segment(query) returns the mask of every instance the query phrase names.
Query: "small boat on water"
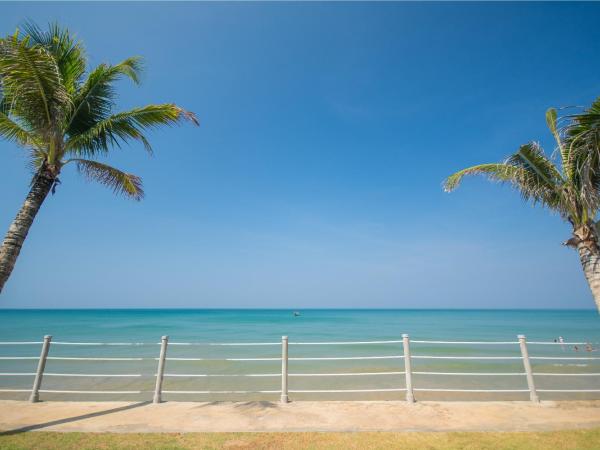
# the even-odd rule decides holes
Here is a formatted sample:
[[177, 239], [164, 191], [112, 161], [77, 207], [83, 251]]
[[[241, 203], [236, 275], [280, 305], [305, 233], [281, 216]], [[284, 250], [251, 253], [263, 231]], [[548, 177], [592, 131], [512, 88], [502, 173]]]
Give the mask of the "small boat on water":
[[297, 317], [301, 315], [300, 312], [296, 311], [293, 312], [294, 317]]

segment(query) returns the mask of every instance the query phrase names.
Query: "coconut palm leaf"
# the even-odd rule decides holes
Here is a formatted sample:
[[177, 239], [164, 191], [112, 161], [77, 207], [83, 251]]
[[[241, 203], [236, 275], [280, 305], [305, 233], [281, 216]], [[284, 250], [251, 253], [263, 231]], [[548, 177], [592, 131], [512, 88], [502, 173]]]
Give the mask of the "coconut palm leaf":
[[555, 108], [549, 108], [546, 113], [546, 122], [548, 127], [556, 141], [561, 157], [561, 163], [564, 176], [567, 180], [572, 178], [574, 166], [571, 157], [572, 153], [569, 146], [564, 143], [558, 125], [557, 112]]
[[65, 106], [69, 104], [70, 100], [65, 88], [62, 84], [60, 74], [54, 59], [50, 53], [43, 47], [38, 45], [31, 46], [27, 37], [19, 41], [18, 36], [14, 36], [0, 40], [0, 77], [2, 81], [2, 92], [4, 101], [11, 105], [11, 112], [35, 131], [46, 132], [57, 123]]
[[517, 152], [509, 157], [507, 162], [512, 165], [522, 167], [529, 171], [535, 173], [538, 177], [549, 185], [554, 186], [559, 183], [563, 182], [562, 175], [556, 167], [546, 156], [538, 143], [533, 142], [521, 146]]
[[0, 111], [0, 137], [1, 137], [25, 147], [29, 147], [37, 145], [36, 138], [30, 133], [13, 120], [5, 113]]
[[38, 148], [29, 148], [29, 156], [27, 160], [27, 166], [32, 174], [36, 175], [40, 169], [48, 159], [48, 154], [45, 150]]
[[523, 146], [503, 163], [482, 164], [459, 171], [447, 178], [444, 183], [445, 190], [449, 192], [457, 188], [464, 177], [468, 175], [483, 175], [492, 180], [510, 184], [519, 191], [524, 200], [531, 200], [534, 204], [539, 202], [548, 207], [555, 210], [564, 215], [569, 215], [569, 210], [564, 205], [564, 192], [562, 188], [562, 178], [557, 168], [546, 158], [538, 144], [531, 143]]
[[451, 192], [457, 188], [458, 188], [464, 177], [468, 175], [484, 175], [493, 181], [508, 182], [513, 182], [518, 179], [527, 176], [527, 173], [524, 169], [512, 166], [505, 163], [490, 163], [488, 164], [482, 164], [474, 166], [458, 171], [447, 178], [444, 182], [444, 190], [447, 192]]
[[600, 132], [600, 97], [598, 97], [583, 113], [570, 115], [569, 118], [574, 121], [568, 126], [568, 133], [570, 137], [582, 134], [596, 132], [594, 133]]
[[150, 105], [113, 115], [99, 122], [85, 132], [69, 138], [66, 142], [66, 151], [79, 155], [93, 155], [107, 152], [111, 146], [118, 146], [131, 139], [140, 141], [148, 151], [152, 153], [152, 147], [143, 132], [160, 126], [172, 125], [182, 120], [189, 120], [196, 124], [198, 123], [195, 115], [173, 104], [163, 104], [161, 105]]
[[73, 159], [68, 162], [76, 162], [78, 171], [90, 180], [95, 181], [108, 187], [113, 190], [116, 194], [121, 194], [139, 201], [144, 197], [141, 178], [135, 175], [123, 172], [111, 166], [90, 160], [82, 159]]
[[565, 144], [569, 153], [568, 168], [575, 183], [580, 187], [582, 200], [588, 205], [589, 213], [593, 218], [600, 205], [600, 97], [591, 106], [582, 113], [568, 116], [569, 122], [565, 128]]
[[67, 29], [63, 29], [56, 23], [50, 24], [47, 31], [44, 31], [33, 22], [29, 22], [24, 25], [23, 29], [29, 37], [29, 42], [34, 45], [38, 45], [46, 49], [54, 58], [60, 74], [63, 85], [69, 94], [73, 94], [78, 87], [79, 81], [85, 72], [86, 64], [86, 60], [85, 51], [81, 42], [77, 40], [69, 33]]
[[598, 150], [600, 147], [600, 98], [598, 98], [591, 106], [582, 113], [569, 116], [570, 122], [565, 128], [566, 132], [566, 136], [565, 140], [572, 154], [571, 159], [574, 163], [574, 170], [580, 169], [585, 164], [591, 164], [598, 171], [600, 160]]
[[141, 57], [131, 57], [116, 65], [101, 64], [92, 70], [79, 90], [73, 97], [73, 108], [69, 115], [68, 121], [65, 127], [66, 135], [75, 136], [85, 132], [109, 116], [114, 106], [116, 95], [114, 84], [119, 78], [126, 77], [139, 85], [142, 68]]

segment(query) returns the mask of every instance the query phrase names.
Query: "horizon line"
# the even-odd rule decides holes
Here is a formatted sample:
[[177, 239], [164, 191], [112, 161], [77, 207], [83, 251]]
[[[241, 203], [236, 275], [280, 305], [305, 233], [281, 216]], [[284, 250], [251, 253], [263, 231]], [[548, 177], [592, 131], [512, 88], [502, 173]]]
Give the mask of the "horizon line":
[[500, 308], [496, 307], [490, 308], [470, 308], [466, 307], [462, 308], [413, 308], [391, 307], [370, 308], [366, 307], [311, 307], [305, 308], [283, 307], [279, 308], [267, 307], [222, 307], [218, 308], [214, 307], [78, 307], [51, 308], [43, 307], [25, 307], [17, 308], [0, 306], [0, 311], [53, 311], [76, 310], [80, 311], [107, 310], [139, 311], [160, 310], [185, 310], [212, 311], [235, 310], [280, 310], [287, 311], [302, 310], [306, 311], [315, 310], [353, 310], [374, 311], [378, 310], [385, 311], [393, 310], [414, 311], [516, 311], [537, 311], [541, 310], [552, 311], [596, 311], [596, 308], [542, 308], [531, 307], [525, 308]]

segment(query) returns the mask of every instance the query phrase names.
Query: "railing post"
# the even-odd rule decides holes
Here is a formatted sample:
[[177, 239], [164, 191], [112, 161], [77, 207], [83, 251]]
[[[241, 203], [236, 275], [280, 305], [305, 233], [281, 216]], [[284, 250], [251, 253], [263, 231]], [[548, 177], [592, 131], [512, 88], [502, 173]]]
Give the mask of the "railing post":
[[280, 399], [282, 403], [289, 403], [288, 390], [288, 336], [282, 336], [282, 368], [281, 391], [281, 399]]
[[406, 401], [410, 403], [414, 403], [415, 401], [413, 390], [412, 381], [412, 370], [410, 348], [410, 342], [408, 333], [402, 335], [403, 344], [404, 362], [405, 370], [406, 392]]
[[39, 401], [39, 390], [41, 386], [44, 371], [52, 337], [51, 335], [46, 335], [43, 342], [41, 352], [35, 377], [30, 398], [30, 402], [34, 403]]
[[519, 343], [527, 379], [528, 386], [530, 393], [530, 400], [533, 402], [539, 402], [539, 398], [537, 394], [534, 382], [532, 368], [530, 362], [528, 351], [526, 343], [526, 339], [525, 335], [518, 335]]
[[160, 403], [162, 400], [162, 387], [164, 374], [165, 364], [168, 342], [169, 336], [162, 336], [161, 341], [161, 347], [158, 366], [155, 390], [154, 394], [153, 403]]

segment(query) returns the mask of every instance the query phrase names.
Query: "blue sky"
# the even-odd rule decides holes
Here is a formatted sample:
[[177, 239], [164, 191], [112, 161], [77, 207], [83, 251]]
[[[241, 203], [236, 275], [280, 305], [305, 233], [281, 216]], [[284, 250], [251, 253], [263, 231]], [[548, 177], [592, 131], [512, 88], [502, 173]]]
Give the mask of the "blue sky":
[[[197, 113], [201, 127], [184, 126], [151, 133], [156, 156], [149, 158], [137, 144], [113, 152], [111, 163], [143, 177], [147, 197], [141, 204], [117, 197], [103, 187], [86, 182], [68, 167], [55, 196], [48, 198], [36, 220], [0, 303], [2, 307], [377, 307], [410, 308], [594, 307], [575, 252], [559, 245], [570, 235], [568, 226], [546, 211], [525, 205], [512, 189], [471, 178], [454, 194], [443, 193], [441, 183], [451, 172], [475, 163], [499, 161], [525, 142], [538, 139], [552, 152], [552, 142], [545, 127], [544, 112], [550, 106], [587, 105], [600, 93], [600, 4], [516, 3], [247, 3], [1, 3], [0, 30], [7, 35], [28, 18], [42, 24], [55, 20], [71, 28], [87, 45], [91, 65], [142, 54], [147, 66], [142, 87], [120, 84], [120, 109], [153, 102], [175, 102]], [[0, 229], [3, 234], [26, 196], [29, 179], [22, 150], [0, 141]]]

